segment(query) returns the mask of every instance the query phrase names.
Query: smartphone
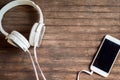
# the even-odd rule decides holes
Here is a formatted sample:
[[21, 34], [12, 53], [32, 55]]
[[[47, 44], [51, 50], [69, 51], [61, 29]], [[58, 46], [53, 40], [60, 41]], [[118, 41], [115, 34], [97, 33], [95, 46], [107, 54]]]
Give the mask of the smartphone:
[[100, 48], [99, 48], [95, 57], [93, 60], [92, 65], [91, 63], [90, 69], [94, 72], [104, 77], [107, 77], [109, 74], [113, 66], [113, 64], [114, 64], [117, 57], [119, 53], [120, 47], [120, 40], [117, 39], [109, 35], [106, 35], [101, 44]]

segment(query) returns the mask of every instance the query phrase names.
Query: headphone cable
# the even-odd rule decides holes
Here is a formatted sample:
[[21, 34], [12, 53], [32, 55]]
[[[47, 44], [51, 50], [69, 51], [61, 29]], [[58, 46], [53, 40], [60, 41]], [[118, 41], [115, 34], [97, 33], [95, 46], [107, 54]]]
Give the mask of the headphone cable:
[[79, 71], [77, 76], [77, 80], [80, 80], [80, 74], [84, 72], [85, 73], [91, 75], [93, 74], [93, 71], [90, 71], [92, 72], [85, 70], [81, 70], [83, 71]]
[[46, 80], [46, 78], [39, 64], [37, 55], [36, 46], [34, 46], [34, 53], [35, 61], [38, 67], [41, 74], [43, 78], [43, 80]]
[[36, 80], [39, 80], [38, 73], [36, 68], [35, 63], [31, 54], [29, 50], [27, 50], [27, 52], [29, 55], [30, 59], [31, 59], [34, 70], [36, 78]]

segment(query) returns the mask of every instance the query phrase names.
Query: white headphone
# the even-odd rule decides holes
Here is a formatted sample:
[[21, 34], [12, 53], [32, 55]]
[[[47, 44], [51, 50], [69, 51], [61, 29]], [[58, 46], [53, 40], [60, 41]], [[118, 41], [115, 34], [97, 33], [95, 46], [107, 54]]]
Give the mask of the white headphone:
[[[16, 47], [19, 47], [26, 52], [30, 46], [30, 45], [33, 46], [39, 47], [39, 46], [41, 42], [45, 31], [45, 27], [43, 21], [43, 15], [41, 10], [39, 6], [34, 3], [33, 1], [29, 0], [16, 0], [14, 1], [13, 1], [4, 6], [0, 11], [0, 30], [2, 33], [6, 38], [8, 42], [9, 43]], [[39, 17], [39, 22], [36, 22], [33, 26], [30, 33], [29, 38], [29, 43], [27, 40], [23, 35], [16, 31], [12, 31], [10, 34], [5, 31], [2, 26], [2, 19], [5, 13], [9, 10], [14, 7], [18, 6], [21, 5], [28, 5], [33, 7], [38, 11], [39, 15], [40, 19]]]
[[[39, 47], [41, 43], [45, 30], [45, 27], [43, 21], [43, 15], [41, 10], [39, 6], [34, 3], [33, 1], [29, 0], [15, 0], [13, 1], [12, 1], [3, 7], [0, 11], [0, 30], [2, 33], [6, 38], [8, 42], [9, 43], [14, 46], [17, 47], [18, 47], [25, 51], [26, 52], [28, 52], [31, 60], [32, 62], [32, 63], [36, 77], [37, 80], [39, 80], [39, 79], [36, 67], [33, 59], [31, 54], [28, 49], [28, 48], [31, 46], [29, 45], [34, 46], [34, 53], [35, 61], [44, 80], [46, 80], [46, 79], [38, 62], [36, 50], [36, 47]], [[39, 15], [40, 19], [39, 17], [39, 22], [34, 23], [34, 24], [31, 30], [29, 37], [29, 43], [28, 41], [23, 35], [16, 31], [12, 31], [10, 34], [5, 31], [2, 26], [2, 18], [3, 18], [5, 13], [9, 10], [14, 7], [18, 6], [20, 5], [28, 5], [33, 7], [38, 11]]]

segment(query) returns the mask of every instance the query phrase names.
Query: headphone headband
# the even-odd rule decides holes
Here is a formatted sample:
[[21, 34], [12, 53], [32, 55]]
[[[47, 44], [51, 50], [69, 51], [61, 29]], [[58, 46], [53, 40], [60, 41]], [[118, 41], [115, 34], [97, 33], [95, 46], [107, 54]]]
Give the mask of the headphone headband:
[[22, 5], [28, 5], [33, 7], [38, 11], [39, 15], [40, 19], [39, 17], [39, 22], [37, 23], [43, 24], [43, 15], [41, 10], [39, 6], [34, 3], [33, 1], [29, 0], [17, 0], [13, 1], [4, 6], [0, 11], [0, 31], [6, 36], [9, 34], [3, 29], [2, 24], [2, 19], [4, 15], [6, 12], [14, 7]]

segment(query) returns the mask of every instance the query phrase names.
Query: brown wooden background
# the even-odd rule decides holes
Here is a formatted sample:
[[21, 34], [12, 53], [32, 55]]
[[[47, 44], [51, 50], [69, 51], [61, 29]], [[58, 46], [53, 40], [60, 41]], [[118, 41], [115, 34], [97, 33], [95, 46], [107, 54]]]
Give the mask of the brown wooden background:
[[[37, 50], [39, 57], [39, 62], [45, 75], [47, 79], [48, 80], [76, 80], [76, 75], [79, 70], [86, 69], [88, 70], [94, 56], [103, 38], [106, 34], [109, 34], [119, 39], [120, 39], [120, 0], [33, 0], [42, 8], [43, 12], [46, 26], [46, 30], [44, 38], [41, 47], [37, 49]], [[8, 44], [3, 35], [1, 33], [0, 35], [0, 80], [35, 80], [35, 74], [34, 76], [32, 65], [30, 60], [27, 54], [20, 50]], [[29, 37], [29, 33], [32, 25], [38, 19], [38, 15], [35, 10], [31, 7], [25, 6], [19, 6], [9, 11], [5, 16], [3, 20], [3, 24], [6, 31], [10, 32], [13, 30], [17, 30], [23, 34], [27, 38]], [[104, 78], [95, 74], [91, 77], [85, 74], [80, 75], [82, 76], [81, 80], [120, 80], [120, 56], [119, 56], [113, 68], [109, 77], [108, 78]], [[13, 0], [0, 0], [0, 8], [1, 8], [6, 4]], [[33, 48], [30, 48], [30, 51], [33, 52]]]

